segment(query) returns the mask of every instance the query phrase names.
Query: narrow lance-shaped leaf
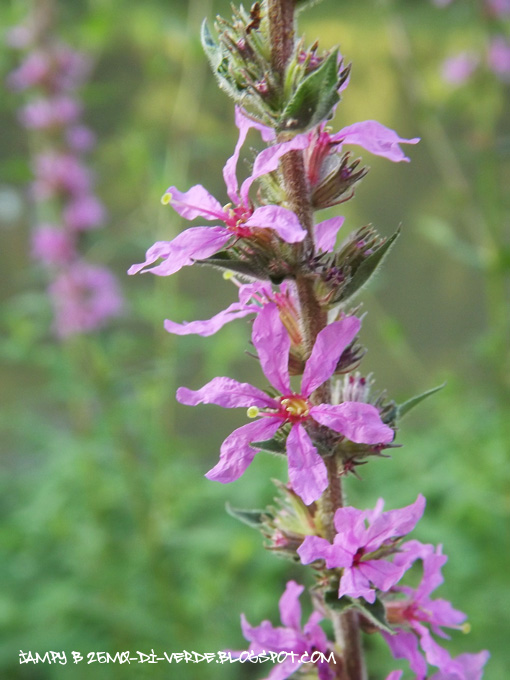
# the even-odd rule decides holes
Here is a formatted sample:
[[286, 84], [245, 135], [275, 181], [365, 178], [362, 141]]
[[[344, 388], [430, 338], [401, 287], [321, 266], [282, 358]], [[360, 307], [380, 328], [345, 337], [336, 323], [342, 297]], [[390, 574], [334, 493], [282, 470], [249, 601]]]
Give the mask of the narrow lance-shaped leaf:
[[338, 598], [338, 588], [333, 590], [329, 590], [325, 592], [324, 599], [325, 603], [329, 608], [338, 612], [342, 611], [346, 611], [356, 606], [356, 601], [349, 597], [345, 596]]
[[367, 620], [378, 628], [392, 635], [395, 633], [389, 625], [386, 616], [386, 611], [384, 605], [380, 599], [376, 597], [376, 600], [371, 604], [364, 600], [355, 600], [355, 606]]
[[285, 455], [286, 451], [285, 442], [279, 439], [274, 438], [269, 440], [257, 442], [252, 442], [252, 447], [265, 452], [277, 454], [281, 455]]
[[352, 277], [343, 290], [341, 301], [344, 302], [358, 292], [361, 288], [365, 286], [379, 268], [400, 234], [400, 228], [368, 257], [364, 260], [356, 270]]
[[227, 502], [226, 507], [227, 513], [231, 516], [252, 528], [258, 529], [268, 517], [267, 512], [258, 510], [245, 510], [234, 508]]
[[211, 257], [201, 260], [196, 260], [195, 263], [201, 265], [208, 265], [222, 270], [231, 271], [252, 278], [256, 278], [262, 280], [268, 280], [267, 270], [262, 267], [257, 267], [255, 262], [248, 262], [233, 259], [223, 251]]
[[338, 91], [339, 82], [338, 71], [338, 50], [334, 50], [317, 70], [303, 80], [282, 113], [278, 126], [279, 131], [304, 131], [316, 125], [329, 116], [333, 108], [341, 100]]
[[299, 12], [322, 2], [322, 0], [295, 0], [296, 10]]
[[417, 405], [428, 397], [434, 394], [439, 391], [445, 387], [446, 383], [440, 385], [410, 399], [401, 404], [396, 406], [396, 412], [397, 418], [401, 418]]

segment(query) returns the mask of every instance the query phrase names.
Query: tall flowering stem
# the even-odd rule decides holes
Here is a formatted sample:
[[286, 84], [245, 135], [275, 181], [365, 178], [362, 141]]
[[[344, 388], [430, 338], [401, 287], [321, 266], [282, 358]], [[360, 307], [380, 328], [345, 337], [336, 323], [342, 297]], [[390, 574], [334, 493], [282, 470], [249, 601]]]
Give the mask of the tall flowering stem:
[[[313, 213], [310, 188], [307, 179], [302, 151], [297, 150], [289, 153], [281, 159], [281, 168], [287, 200], [290, 206], [308, 232], [304, 247], [313, 247]], [[295, 0], [269, 0], [268, 8], [272, 63], [281, 80], [283, 80], [285, 68], [294, 50], [295, 42]], [[347, 675], [351, 680], [365, 680], [366, 674], [362, 651], [357, 611], [351, 610], [341, 615], [332, 613], [336, 634], [343, 648]], [[312, 347], [318, 334], [327, 325], [327, 311], [321, 308], [317, 300], [312, 282], [306, 276], [296, 276], [296, 281], [305, 332], [305, 344], [308, 348]], [[327, 536], [333, 541], [335, 533], [333, 522], [334, 513], [343, 505], [342, 484], [337, 462], [333, 455], [325, 458], [328, 477], [328, 486], [319, 502]], [[329, 382], [325, 382], [312, 396], [311, 400], [320, 403], [329, 402], [331, 397]], [[288, 135], [284, 132], [277, 136], [278, 142], [285, 142]]]
[[[209, 319], [182, 323], [167, 319], [164, 326], [169, 333], [210, 335], [235, 319], [254, 315], [251, 337], [268, 389], [217, 375], [199, 389], [178, 388], [176, 400], [185, 405], [213, 404], [226, 408], [245, 408], [249, 421], [228, 435], [222, 443], [218, 462], [205, 474], [211, 480], [229, 484], [244, 474], [257, 454], [264, 451], [286, 457], [289, 483], [277, 483], [279, 497], [264, 511], [230, 510], [235, 517], [261, 530], [269, 550], [311, 567], [316, 581], [312, 589], [314, 612], [302, 628], [299, 596], [304, 588], [290, 580], [279, 602], [281, 628], [267, 621], [253, 627], [243, 615], [241, 624], [252, 653], [293, 654], [272, 670], [268, 678], [282, 680], [298, 672], [324, 680], [365, 680], [367, 676], [361, 641], [361, 633], [379, 633], [395, 657], [407, 659], [418, 680], [426, 680], [429, 665], [440, 669], [434, 679], [479, 680], [488, 653], [452, 658], [434, 639], [443, 626], [459, 627], [465, 616], [443, 601], [431, 601], [429, 595], [440, 581], [441, 550], [406, 538], [424, 513], [425, 499], [420, 495], [405, 508], [383, 511], [384, 501], [380, 498], [373, 509], [361, 510], [343, 504], [342, 479], [393, 445], [398, 419], [435, 389], [399, 405], [373, 390], [373, 380], [357, 371], [364, 353], [357, 338], [362, 323], [351, 300], [378, 269], [399, 234], [382, 239], [371, 226], [355, 230], [336, 248], [336, 239], [345, 219], [341, 215], [315, 223], [315, 213], [350, 200], [367, 171], [345, 146], [355, 145], [395, 162], [408, 161], [400, 145], [417, 143], [419, 139], [404, 139], [374, 120], [355, 123], [333, 134], [328, 126], [351, 73], [337, 50], [320, 54], [317, 43], [307, 49], [296, 35], [295, 10], [307, 0], [266, 0], [254, 3], [250, 10], [233, 8], [233, 19], [216, 18], [217, 39], [204, 22], [201, 41], [220, 85], [237, 103], [235, 118], [240, 138], [222, 170], [229, 202], [224, 206], [199, 183], [184, 192], [170, 185], [161, 200], [186, 220], [202, 219], [220, 224], [187, 228], [171, 241], [159, 241], [148, 249], [144, 261], [131, 267], [128, 273], [147, 271], [165, 277], [197, 262], [223, 270], [238, 288], [238, 300]], [[254, 159], [251, 175], [239, 185], [236, 168], [249, 130], [256, 129], [267, 145]], [[400, 583], [411, 566], [423, 562], [424, 584], [415, 591]], [[319, 624], [324, 617], [332, 621], [336, 640], [328, 640]], [[387, 680], [397, 680], [401, 674], [394, 670]]]

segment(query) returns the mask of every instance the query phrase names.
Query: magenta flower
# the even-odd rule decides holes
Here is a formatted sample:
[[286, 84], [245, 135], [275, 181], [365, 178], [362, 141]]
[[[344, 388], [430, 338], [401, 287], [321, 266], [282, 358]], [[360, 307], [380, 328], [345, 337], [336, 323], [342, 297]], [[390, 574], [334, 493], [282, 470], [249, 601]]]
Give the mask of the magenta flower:
[[386, 158], [394, 162], [404, 161], [408, 162], [409, 158], [404, 154], [399, 145], [403, 143], [410, 144], [415, 144], [419, 142], [420, 138], [414, 138], [410, 139], [400, 138], [396, 132], [374, 120], [366, 120], [343, 128], [335, 134], [329, 136], [331, 143], [337, 145], [336, 151], [344, 144], [360, 146], [374, 155], [378, 155]]
[[[415, 144], [419, 142], [419, 138], [406, 139], [400, 138], [396, 132], [374, 120], [366, 120], [343, 128], [337, 133], [331, 134], [327, 131], [325, 123], [320, 125], [306, 135], [300, 135], [300, 137], [306, 136], [308, 142], [304, 148], [308, 156], [312, 155], [314, 146], [320, 147], [322, 160], [329, 154], [331, 150], [338, 152], [343, 144], [360, 146], [374, 155], [382, 156], [394, 162], [409, 161], [401, 149], [399, 145], [403, 143], [410, 144]], [[252, 120], [240, 109], [236, 113], [236, 117], [245, 121], [245, 125], [259, 130], [265, 142], [275, 138], [275, 132], [270, 128]]]
[[[301, 629], [301, 609], [299, 598], [305, 587], [293, 581], [289, 581], [279, 603], [280, 616], [283, 627], [273, 627], [270, 621], [266, 620], [256, 627], [251, 627], [242, 613], [241, 618], [241, 624], [244, 637], [250, 642], [249, 651], [256, 655], [271, 652], [293, 652], [300, 657], [295, 659], [289, 657], [274, 667], [266, 680], [284, 680], [293, 674], [302, 664], [301, 657], [319, 652], [325, 655], [331, 653], [326, 635], [319, 624], [323, 617], [319, 612], [314, 611]], [[326, 661], [322, 661], [317, 664], [319, 680], [332, 680], [336, 677]]]
[[498, 36], [493, 39], [489, 45], [487, 59], [489, 67], [495, 75], [505, 82], [510, 82], [510, 43], [504, 36]]
[[66, 132], [66, 139], [71, 149], [74, 151], [83, 153], [91, 150], [96, 145], [96, 136], [91, 129], [84, 125], [76, 125], [69, 128]]
[[112, 317], [120, 315], [123, 305], [123, 300], [116, 280], [112, 273], [106, 268], [91, 265], [83, 261], [74, 262], [68, 270], [60, 274], [52, 283], [49, 288], [55, 312], [55, 329], [58, 336], [63, 338], [101, 328]]
[[172, 185], [164, 194], [161, 202], [171, 205], [178, 214], [188, 220], [201, 217], [211, 221], [220, 221], [224, 226], [207, 227], [203, 226], [189, 228], [171, 241], [156, 242], [147, 252], [145, 262], [130, 267], [128, 274], [135, 274], [162, 258], [163, 262], [150, 269], [151, 273], [163, 276], [173, 274], [185, 266], [192, 265], [195, 260], [207, 258], [229, 244], [233, 244], [239, 240], [266, 239], [260, 230], [273, 230], [280, 238], [289, 243], [301, 242], [306, 234], [294, 212], [280, 206], [266, 205], [254, 208], [249, 196], [249, 190], [256, 179], [277, 169], [281, 157], [289, 151], [304, 148], [308, 143], [305, 135], [296, 136], [293, 140], [266, 148], [256, 157], [251, 176], [246, 179], [239, 189], [236, 170], [241, 148], [249, 129], [248, 119], [236, 116], [240, 134], [233, 156], [227, 160], [223, 170], [223, 176], [231, 203], [223, 207], [202, 185], [196, 185], [183, 194]]
[[62, 193], [76, 195], [82, 195], [90, 190], [92, 181], [90, 171], [74, 155], [67, 153], [46, 152], [37, 155], [34, 159], [34, 172], [36, 179], [32, 187], [32, 192], [35, 199], [40, 200], [51, 198]]
[[207, 320], [199, 320], [180, 324], [166, 319], [163, 325], [168, 332], [179, 335], [197, 334], [204, 337], [212, 335], [222, 328], [225, 324], [253, 313], [258, 314], [265, 304], [273, 303], [277, 305], [282, 320], [294, 344], [299, 344], [301, 340], [297, 307], [298, 302], [290, 286], [284, 282], [281, 286], [281, 292], [275, 292], [269, 283], [259, 282], [247, 284], [238, 284], [236, 280], [231, 278], [239, 287], [239, 301], [233, 303], [217, 314]]
[[28, 55], [18, 68], [13, 71], [8, 77], [7, 81], [10, 87], [14, 90], [23, 90], [38, 85], [45, 80], [50, 72], [51, 66], [49, 58], [44, 52], [38, 51], [34, 51]]
[[76, 256], [73, 240], [68, 233], [61, 228], [50, 224], [40, 224], [35, 227], [32, 237], [32, 245], [31, 254], [33, 258], [47, 265], [60, 265], [71, 262]]
[[42, 129], [60, 126], [64, 126], [75, 122], [79, 117], [81, 113], [81, 107], [75, 99], [65, 95], [61, 95], [50, 99], [41, 98], [35, 99], [29, 103], [21, 110], [19, 115], [20, 121], [25, 127], [32, 129]]
[[227, 408], [248, 407], [249, 416], [261, 418], [234, 431], [222, 444], [219, 463], [206, 474], [208, 478], [225, 483], [233, 481], [243, 474], [252, 461], [257, 451], [251, 443], [271, 439], [282, 425], [291, 424], [291, 429], [287, 439], [287, 450], [289, 477], [292, 487], [307, 505], [318, 499], [328, 484], [326, 467], [303, 425], [315, 422], [330, 428], [357, 443], [386, 444], [393, 440], [393, 430], [383, 423], [376, 408], [372, 405], [355, 402], [346, 402], [337, 405], [327, 404], [313, 405], [309, 399], [311, 394], [331, 377], [343, 352], [353, 340], [361, 327], [357, 317], [348, 317], [329, 325], [318, 334], [313, 350], [306, 363], [299, 394], [291, 389], [288, 368], [290, 338], [280, 318], [276, 304], [272, 303], [264, 306], [254, 321], [252, 338], [265, 376], [282, 396], [273, 398], [254, 386], [224, 377], [215, 378], [199, 390], [195, 391], [182, 387], [176, 392], [179, 403], [195, 406], [200, 403], [213, 403]]
[[66, 225], [75, 231], [83, 231], [99, 227], [103, 222], [105, 218], [105, 210], [103, 205], [94, 195], [87, 193], [88, 194], [79, 195], [70, 200], [63, 210], [63, 217]]
[[477, 54], [471, 51], [464, 51], [446, 59], [443, 63], [442, 68], [442, 77], [444, 81], [452, 85], [461, 85], [467, 81], [472, 75], [479, 64], [479, 58]]
[[493, 13], [496, 17], [506, 17], [510, 15], [510, 0], [486, 0], [489, 11]]
[[[476, 655], [463, 655], [462, 659], [452, 659], [446, 650], [439, 646], [432, 637], [429, 628], [437, 635], [443, 638], [448, 638], [442, 627], [462, 629], [467, 616], [464, 613], [453, 608], [449, 601], [442, 599], [431, 600], [430, 595], [444, 581], [441, 570], [447, 559], [440, 546], [425, 545], [413, 540], [402, 546], [402, 552], [395, 556], [394, 563], [407, 569], [419, 558], [423, 563], [423, 578], [417, 589], [402, 586], [392, 588], [392, 593], [404, 595], [401, 599], [389, 600], [385, 602], [388, 619], [396, 628], [393, 635], [382, 633], [395, 658], [406, 658], [419, 679], [424, 679], [427, 675], [427, 663], [439, 668], [442, 674], [437, 677], [459, 680], [482, 677], [478, 673], [488, 657], [486, 651]], [[475, 675], [464, 674], [470, 667], [476, 670]], [[419, 650], [420, 645], [425, 654], [425, 658]], [[480, 667], [481, 659], [485, 659]]]
[[431, 680], [480, 680], [483, 676], [483, 669], [490, 657], [489, 651], [483, 651], [477, 654], [462, 654], [453, 659], [449, 659], [448, 663], [439, 671], [429, 678]]
[[413, 529], [423, 513], [426, 499], [420, 494], [414, 504], [401, 509], [382, 512], [383, 500], [379, 500], [374, 511], [364, 511], [349, 507], [340, 508], [336, 511], [334, 520], [337, 531], [333, 544], [318, 536], [307, 536], [297, 551], [304, 565], [321, 559], [325, 560], [327, 569], [344, 568], [339, 587], [339, 598], [345, 595], [353, 598], [362, 597], [372, 604], [376, 598], [375, 588], [386, 592], [399, 581], [410, 564], [399, 564], [396, 559], [392, 562], [378, 557], [375, 553], [382, 548], [391, 548], [396, 539], [407, 534]]

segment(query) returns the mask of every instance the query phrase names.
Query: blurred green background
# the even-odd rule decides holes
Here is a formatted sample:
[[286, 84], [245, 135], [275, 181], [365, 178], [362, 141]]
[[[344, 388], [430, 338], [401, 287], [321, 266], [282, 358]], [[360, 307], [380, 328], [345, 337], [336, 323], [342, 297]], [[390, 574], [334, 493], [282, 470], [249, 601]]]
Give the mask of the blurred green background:
[[[241, 610], [253, 625], [266, 618], [278, 623], [277, 601], [288, 578], [305, 579], [306, 570], [275, 558], [261, 547], [261, 537], [227, 515], [223, 506], [264, 507], [275, 496], [268, 478], [286, 476], [281, 461], [259, 455], [243, 479], [225, 487], [202, 476], [216, 462], [220, 442], [245, 415], [208, 407], [187, 410], [173, 400], [177, 385], [197, 387], [218, 374], [260, 382], [255, 363], [245, 355], [250, 325], [240, 320], [210, 338], [169, 336], [162, 328], [162, 321], [206, 318], [234, 299], [236, 290], [215, 271], [191, 267], [171, 278], [124, 275], [156, 239], [170, 239], [185, 225], [158, 200], [169, 184], [184, 189], [200, 182], [223, 201], [221, 169], [236, 140], [232, 103], [217, 90], [198, 41], [203, 16], [229, 15], [228, 2], [213, 0], [60, 0], [59, 29], [63, 39], [93, 55], [96, 67], [83, 93], [87, 120], [100, 139], [93, 157], [100, 195], [110, 214], [107, 228], [89, 236], [89, 257], [117, 271], [127, 300], [126, 314], [100, 333], [58, 345], [50, 335], [51, 313], [44, 291], [44, 275], [30, 259], [29, 143], [15, 116], [21, 97], [5, 89], [0, 104], [1, 429], [0, 528], [0, 677], [5, 679], [102, 678], [263, 678], [268, 667], [225, 665], [18, 665], [18, 651], [198, 651], [246, 648], [238, 623]], [[440, 593], [469, 615], [472, 633], [453, 635], [451, 653], [489, 649], [493, 655], [484, 677], [501, 680], [510, 666], [508, 577], [510, 494], [509, 451], [509, 210], [508, 199], [510, 135], [509, 90], [489, 72], [480, 71], [470, 83], [456, 89], [440, 80], [441, 60], [460, 49], [483, 44], [490, 27], [481, 21], [474, 3], [458, 3], [442, 12], [426, 0], [391, 2], [327, 0], [301, 15], [300, 26], [310, 44], [318, 37], [323, 48], [339, 43], [347, 61], [353, 61], [352, 80], [337, 111], [336, 126], [373, 118], [408, 137], [422, 136], [421, 144], [405, 149], [412, 159], [410, 166], [364, 156], [372, 169], [353, 200], [338, 211], [346, 216], [345, 232], [370, 222], [388, 236], [402, 223], [403, 234], [379, 278], [364, 295], [365, 320], [361, 338], [369, 350], [363, 366], [398, 402], [447, 380], [446, 388], [404, 422], [391, 460], [381, 459], [362, 469], [363, 482], [350, 478], [347, 490], [351, 503], [370, 508], [383, 495], [389, 508], [411, 503], [421, 491], [429, 498], [426, 513], [414, 535], [424, 541], [441, 542], [450, 558]], [[372, 680], [381, 680], [395, 665], [382, 643], [368, 638]], [[0, 4], [0, 26], [7, 27], [21, 22], [29, 4], [21, 1]], [[17, 65], [18, 54], [4, 47], [0, 52], [1, 80]]]

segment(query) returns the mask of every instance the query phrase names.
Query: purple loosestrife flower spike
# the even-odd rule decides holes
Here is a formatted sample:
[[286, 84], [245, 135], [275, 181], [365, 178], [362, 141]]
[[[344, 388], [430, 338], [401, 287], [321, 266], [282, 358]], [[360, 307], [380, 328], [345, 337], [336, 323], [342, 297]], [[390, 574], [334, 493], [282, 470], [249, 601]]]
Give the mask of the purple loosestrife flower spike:
[[402, 537], [411, 531], [423, 514], [426, 499], [420, 494], [414, 504], [401, 509], [382, 512], [383, 500], [379, 500], [374, 511], [364, 511], [349, 507], [339, 508], [335, 514], [334, 521], [337, 532], [333, 544], [318, 536], [307, 536], [298, 550], [302, 563], [307, 564], [321, 559], [325, 560], [327, 569], [344, 568], [339, 587], [339, 596], [362, 597], [372, 604], [376, 597], [374, 587], [386, 592], [399, 581], [409, 565], [377, 558], [371, 558], [371, 554], [383, 547], [391, 546], [395, 538]]
[[233, 481], [243, 474], [257, 451], [251, 443], [271, 438], [282, 425], [291, 424], [291, 430], [287, 440], [289, 478], [293, 489], [307, 505], [318, 499], [328, 484], [326, 467], [304, 426], [306, 422], [312, 420], [331, 428], [354, 442], [369, 444], [387, 444], [393, 440], [394, 431], [383, 423], [376, 408], [372, 405], [355, 402], [346, 402], [336, 405], [326, 404], [312, 405], [309, 398], [316, 389], [331, 377], [343, 352], [353, 340], [360, 328], [360, 321], [355, 317], [348, 317], [329, 325], [318, 334], [313, 350], [305, 366], [300, 393], [292, 392], [288, 368], [290, 338], [280, 318], [276, 304], [270, 303], [263, 307], [254, 322], [252, 340], [257, 350], [262, 369], [269, 382], [281, 393], [281, 397], [272, 398], [257, 388], [228, 378], [215, 378], [196, 392], [182, 387], [177, 392], [178, 401], [185, 404], [213, 403], [227, 408], [248, 407], [249, 415], [261, 418], [236, 430], [223, 442], [219, 463], [205, 476], [224, 483]]
[[[283, 627], [274, 627], [267, 619], [258, 626], [252, 627], [242, 613], [241, 618], [241, 624], [244, 637], [250, 642], [249, 651], [256, 655], [269, 652], [293, 652], [300, 657], [306, 655], [311, 655], [316, 651], [326, 655], [330, 652], [327, 638], [319, 623], [323, 617], [318, 611], [313, 612], [305, 625], [301, 629], [301, 609], [299, 598], [305, 588], [293, 581], [289, 581], [279, 603], [280, 616]], [[299, 657], [294, 660], [291, 656], [274, 668], [266, 680], [284, 680], [292, 675], [302, 664]], [[318, 680], [331, 680], [335, 677], [327, 662], [323, 661], [318, 664]]]
[[154, 274], [164, 276], [173, 274], [183, 267], [192, 265], [194, 261], [210, 257], [228, 244], [240, 239], [256, 239], [255, 229], [272, 229], [284, 242], [295, 243], [302, 241], [307, 236], [295, 213], [281, 206], [264, 205], [254, 209], [249, 197], [250, 187], [256, 179], [277, 169], [281, 157], [287, 152], [305, 148], [308, 142], [305, 135], [297, 136], [292, 141], [267, 147], [256, 157], [251, 175], [245, 180], [240, 189], [236, 175], [236, 169], [241, 147], [249, 130], [248, 119], [237, 117], [237, 121], [240, 126], [238, 142], [233, 155], [227, 160], [223, 172], [228, 196], [232, 202], [224, 207], [201, 185], [195, 185], [184, 194], [172, 186], [163, 194], [162, 203], [171, 205], [178, 214], [190, 221], [198, 217], [222, 222], [225, 226], [207, 227], [201, 226], [188, 229], [169, 242], [164, 241], [155, 243], [147, 252], [145, 262], [130, 267], [128, 274], [135, 274], [145, 269], [162, 257], [164, 261], [148, 270]]

